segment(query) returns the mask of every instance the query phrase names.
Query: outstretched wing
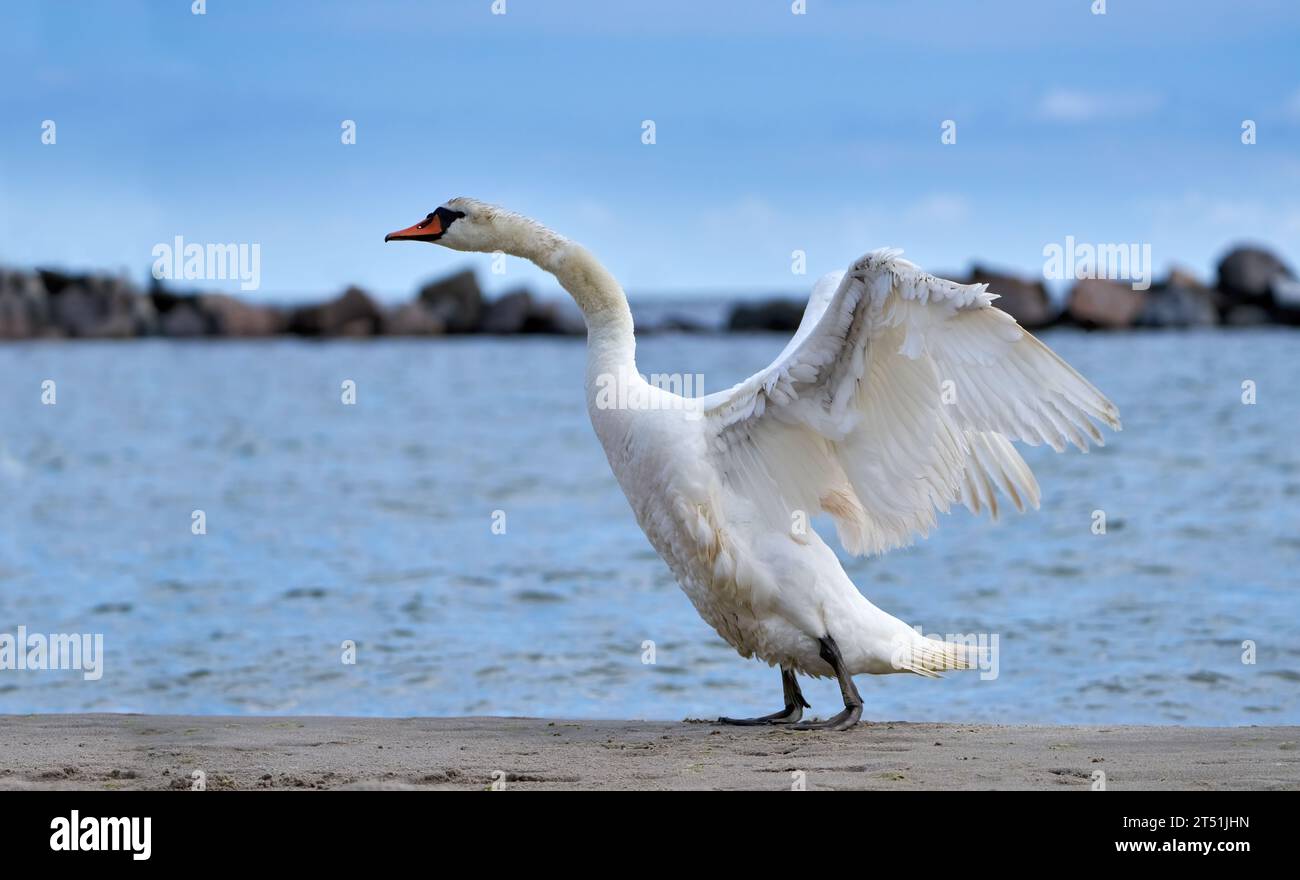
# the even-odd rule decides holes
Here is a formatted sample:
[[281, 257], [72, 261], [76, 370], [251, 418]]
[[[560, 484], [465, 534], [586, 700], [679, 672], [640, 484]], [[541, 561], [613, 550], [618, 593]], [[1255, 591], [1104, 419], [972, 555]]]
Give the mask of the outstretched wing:
[[997, 514], [999, 490], [1020, 509], [1040, 503], [1037, 481], [1010, 441], [1048, 444], [1060, 452], [1068, 442], [1083, 450], [1104, 441], [1095, 421], [1119, 430], [1118, 410], [1098, 390], [994, 304], [985, 284], [962, 285], [927, 274], [892, 250], [878, 250], [817, 284], [797, 334], [773, 364], [729, 390], [705, 397], [700, 403], [711, 438], [711, 452], [730, 487], [749, 498], [761, 514], [788, 524], [794, 511], [825, 511], [834, 517], [842, 544], [852, 553], [876, 553], [907, 544], [934, 526], [936, 514], [960, 500], [973, 511]]

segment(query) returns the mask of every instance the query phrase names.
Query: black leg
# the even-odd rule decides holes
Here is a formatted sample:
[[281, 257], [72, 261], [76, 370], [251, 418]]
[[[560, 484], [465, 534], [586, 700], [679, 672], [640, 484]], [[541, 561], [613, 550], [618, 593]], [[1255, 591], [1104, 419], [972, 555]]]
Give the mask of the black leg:
[[847, 671], [841, 654], [834, 640], [828, 635], [819, 640], [821, 657], [835, 672], [845, 704], [845, 710], [823, 721], [809, 722], [793, 725], [792, 730], [846, 730], [856, 725], [861, 717], [863, 703], [850, 674]]
[[781, 668], [785, 705], [782, 711], [755, 718], [741, 719], [719, 718], [717, 723], [730, 725], [753, 726], [776, 724], [790, 724], [799, 721], [802, 716], [802, 709], [809, 706], [802, 694], [797, 680], [793, 671]]

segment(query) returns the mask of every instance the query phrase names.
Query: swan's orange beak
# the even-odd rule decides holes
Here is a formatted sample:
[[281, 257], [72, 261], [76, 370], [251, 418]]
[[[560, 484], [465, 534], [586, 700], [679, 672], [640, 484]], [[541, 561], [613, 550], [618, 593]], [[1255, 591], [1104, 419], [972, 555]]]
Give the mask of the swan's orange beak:
[[385, 242], [409, 240], [414, 241], [435, 241], [444, 233], [440, 217], [434, 213], [418, 223], [403, 229], [385, 235]]

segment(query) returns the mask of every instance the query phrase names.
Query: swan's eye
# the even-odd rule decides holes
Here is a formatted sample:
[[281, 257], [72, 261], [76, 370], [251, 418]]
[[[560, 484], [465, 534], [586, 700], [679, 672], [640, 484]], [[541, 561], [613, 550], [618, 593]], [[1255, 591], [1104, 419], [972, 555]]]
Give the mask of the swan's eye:
[[437, 217], [444, 232], [448, 229], [455, 220], [466, 216], [464, 212], [451, 210], [440, 206], [430, 217]]

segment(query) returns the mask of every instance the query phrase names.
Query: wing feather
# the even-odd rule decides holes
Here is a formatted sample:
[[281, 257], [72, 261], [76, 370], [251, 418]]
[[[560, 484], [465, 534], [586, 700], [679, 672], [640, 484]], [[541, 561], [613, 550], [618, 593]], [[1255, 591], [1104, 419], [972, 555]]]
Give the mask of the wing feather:
[[825, 277], [816, 285], [798, 332], [774, 363], [730, 390], [706, 397], [701, 406], [712, 435], [711, 450], [726, 480], [763, 514], [787, 523], [794, 510], [825, 511], [834, 517], [841, 542], [852, 553], [879, 553], [928, 533], [941, 513], [960, 500], [973, 512], [998, 515], [1000, 492], [1019, 510], [1038, 506], [1041, 491], [1031, 471], [1010, 442], [1044, 443], [1059, 451], [1068, 443], [1082, 450], [1104, 443], [1097, 423], [1120, 429], [1116, 407], [1064, 361], [995, 306], [986, 285], [962, 285], [924, 273], [893, 250], [868, 253], [843, 273]]

